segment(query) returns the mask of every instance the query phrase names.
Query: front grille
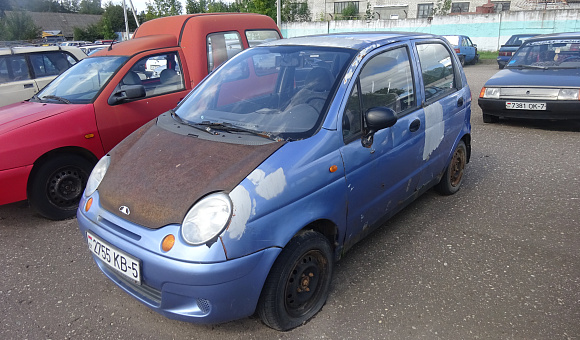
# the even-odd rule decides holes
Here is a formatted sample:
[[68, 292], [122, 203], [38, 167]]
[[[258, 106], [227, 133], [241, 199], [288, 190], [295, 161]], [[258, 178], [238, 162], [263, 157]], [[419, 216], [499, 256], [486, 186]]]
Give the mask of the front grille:
[[524, 88], [526, 87], [518, 88], [512, 88], [504, 87], [500, 89], [500, 98], [505, 99], [512, 99], [535, 100], [557, 100], [559, 92], [559, 89], [545, 88]]
[[142, 283], [140, 285], [128, 279], [123, 276], [116, 273], [108, 268], [107, 269], [107, 273], [112, 276], [126, 288], [136, 293], [149, 302], [156, 305], [158, 308], [161, 304], [161, 291]]

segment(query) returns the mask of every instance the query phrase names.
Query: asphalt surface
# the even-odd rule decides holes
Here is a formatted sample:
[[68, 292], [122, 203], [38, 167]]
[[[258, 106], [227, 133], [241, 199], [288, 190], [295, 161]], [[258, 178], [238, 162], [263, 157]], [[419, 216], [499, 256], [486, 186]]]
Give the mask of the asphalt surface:
[[484, 125], [476, 99], [483, 83], [497, 71], [497, 65], [488, 62], [465, 68], [473, 96], [472, 133], [472, 155], [461, 190], [456, 195], [443, 197], [430, 190], [366, 239], [357, 244], [336, 267], [328, 303], [311, 321], [292, 331], [281, 333], [268, 328], [254, 317], [219, 325], [207, 326], [169, 320], [151, 311], [114, 286], [95, 266], [74, 219], [58, 222], [48, 221], [34, 214], [25, 202], [0, 206], [0, 261], [1, 275], [0, 298], [0, 339], [7, 339], [393, 339], [580, 339], [580, 133], [580, 123], [510, 121]]

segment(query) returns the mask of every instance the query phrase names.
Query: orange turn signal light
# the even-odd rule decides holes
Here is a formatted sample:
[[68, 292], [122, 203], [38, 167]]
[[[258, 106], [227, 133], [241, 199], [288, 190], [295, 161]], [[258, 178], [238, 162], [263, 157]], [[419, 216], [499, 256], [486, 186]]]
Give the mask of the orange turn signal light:
[[162, 242], [162, 250], [166, 252], [167, 252], [170, 250], [171, 250], [175, 243], [175, 236], [171, 234], [170, 234], [166, 236], [165, 236]]
[[86, 134], [84, 137], [87, 139], [95, 138], [93, 137], [96, 136], [92, 133], [88, 133], [90, 134]]
[[88, 199], [85, 206], [85, 211], [88, 212], [91, 207], [93, 202], [93, 198], [92, 197]]
[[329, 169], [330, 172], [333, 173], [337, 171], [338, 169], [339, 168], [335, 165], [332, 165]]

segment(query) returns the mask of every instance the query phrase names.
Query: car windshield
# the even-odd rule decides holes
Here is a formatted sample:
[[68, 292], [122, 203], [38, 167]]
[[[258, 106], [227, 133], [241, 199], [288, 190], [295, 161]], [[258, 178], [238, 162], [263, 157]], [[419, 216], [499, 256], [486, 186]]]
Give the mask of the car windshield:
[[454, 46], [459, 45], [459, 36], [444, 36], [449, 42], [450, 44]]
[[511, 59], [507, 66], [514, 68], [576, 68], [580, 67], [580, 39], [551, 39], [546, 40], [527, 42], [522, 45]]
[[352, 49], [302, 46], [258, 46], [241, 53], [215, 71], [187, 97], [174, 112], [185, 123], [196, 126], [218, 127], [226, 125], [287, 140], [303, 139], [313, 135], [318, 129], [325, 115], [326, 109], [345, 71], [346, 67], [357, 51]]
[[110, 78], [127, 59], [127, 57], [114, 56], [116, 57], [97, 57], [84, 59], [66, 71], [50, 83], [33, 98], [33, 101], [81, 104], [91, 103], [99, 92], [107, 83]]
[[529, 35], [525, 36], [520, 35], [516, 35], [512, 36], [505, 44], [505, 45], [514, 46], [520, 46], [524, 42], [531, 37], [535, 36], [533, 35]]

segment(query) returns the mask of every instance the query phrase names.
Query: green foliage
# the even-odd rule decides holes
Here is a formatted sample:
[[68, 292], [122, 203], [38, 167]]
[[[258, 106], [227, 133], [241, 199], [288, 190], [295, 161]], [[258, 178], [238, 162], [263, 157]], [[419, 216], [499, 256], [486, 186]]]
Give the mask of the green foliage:
[[452, 4], [452, 0], [438, 0], [433, 10], [433, 15], [445, 15], [449, 14]]
[[282, 3], [282, 9], [281, 11], [282, 21], [287, 22], [300, 22], [311, 21], [311, 13], [309, 8], [307, 2], [292, 2], [287, 0]]
[[0, 19], [0, 40], [32, 40], [40, 38], [41, 34], [41, 28], [35, 25], [30, 15], [23, 11], [14, 11]]
[[252, 12], [262, 14], [269, 16], [274, 20], [276, 20], [277, 15], [276, 0], [254, 0], [253, 3], [254, 8]]
[[[114, 32], [125, 31], [125, 26], [124, 13], [122, 5], [114, 5], [111, 1], [105, 5], [105, 7], [102, 20], [106, 20]], [[132, 12], [128, 8], [127, 14], [128, 24], [131, 31], [135, 30], [137, 27]]]
[[351, 2], [348, 6], [343, 9], [341, 15], [336, 19], [343, 20], [357, 20], [358, 18], [358, 11], [355, 5]]
[[364, 16], [364, 20], [369, 20], [373, 19], [373, 11], [370, 2], [367, 2], [367, 4], [366, 11]]
[[182, 13], [182, 6], [180, 1], [176, 0], [151, 0], [154, 2], [147, 2], [147, 10], [145, 16], [146, 20], [150, 20], [155, 18], [168, 16], [179, 15]]
[[101, 0], [80, 0], [79, 5], [79, 13], [82, 14], [102, 14], [103, 10], [101, 6]]

